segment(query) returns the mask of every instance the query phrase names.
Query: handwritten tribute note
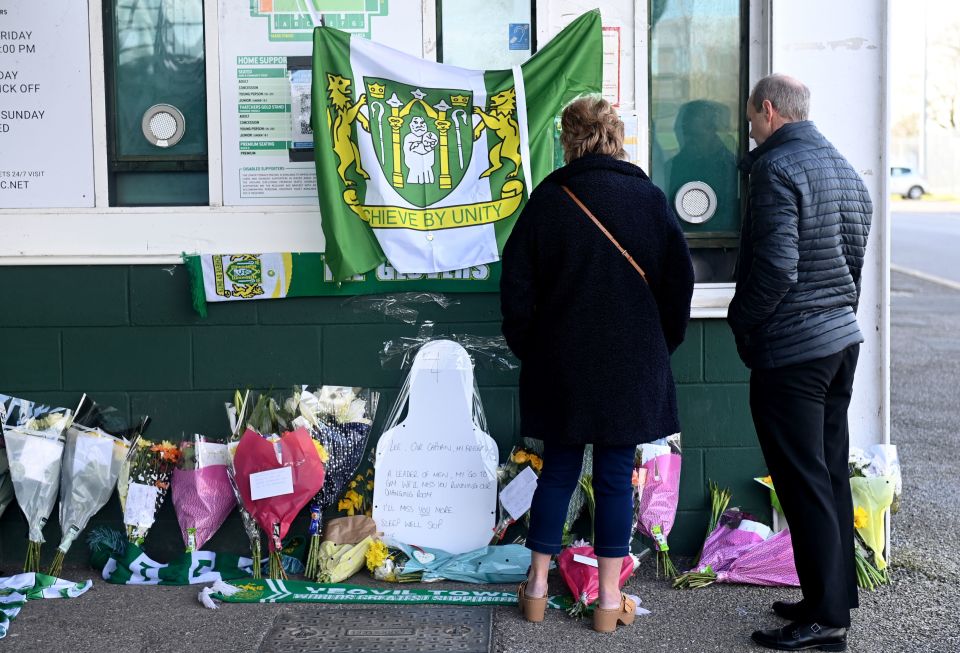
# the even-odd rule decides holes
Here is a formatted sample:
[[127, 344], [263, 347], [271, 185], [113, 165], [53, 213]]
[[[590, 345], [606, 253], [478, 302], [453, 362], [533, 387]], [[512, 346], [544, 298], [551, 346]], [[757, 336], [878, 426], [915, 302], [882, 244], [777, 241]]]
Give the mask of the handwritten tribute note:
[[384, 534], [406, 543], [459, 553], [481, 547], [489, 542], [494, 524], [497, 486], [495, 472], [499, 453], [493, 439], [475, 424], [472, 415], [473, 369], [465, 352], [458, 344], [447, 341], [436, 341], [425, 346], [418, 355], [411, 370], [410, 405], [406, 420], [384, 433], [377, 446], [373, 517]]

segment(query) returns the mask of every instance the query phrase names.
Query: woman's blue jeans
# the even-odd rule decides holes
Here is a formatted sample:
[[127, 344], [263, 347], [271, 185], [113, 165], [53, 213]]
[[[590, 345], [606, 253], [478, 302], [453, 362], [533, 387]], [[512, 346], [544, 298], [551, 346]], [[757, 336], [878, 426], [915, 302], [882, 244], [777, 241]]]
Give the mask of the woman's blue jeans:
[[[593, 450], [593, 488], [596, 505], [594, 518], [595, 552], [597, 556], [617, 558], [628, 555], [633, 523], [633, 494], [632, 477], [636, 447], [606, 447], [594, 445]], [[561, 551], [562, 532], [570, 500], [579, 479], [583, 461], [584, 445], [566, 446], [546, 443], [544, 452], [543, 467], [532, 502], [530, 526], [525, 545], [533, 551], [548, 554], [555, 554]]]

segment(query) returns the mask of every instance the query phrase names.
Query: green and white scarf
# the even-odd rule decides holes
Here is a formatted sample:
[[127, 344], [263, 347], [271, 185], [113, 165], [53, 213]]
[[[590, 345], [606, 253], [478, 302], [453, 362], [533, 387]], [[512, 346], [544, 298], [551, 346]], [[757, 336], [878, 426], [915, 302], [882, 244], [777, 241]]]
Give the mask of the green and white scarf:
[[81, 583], [76, 583], [39, 573], [25, 573], [0, 579], [0, 638], [6, 637], [11, 622], [19, 613], [25, 602], [33, 600], [57, 598], [74, 598], [83, 594], [92, 587], [92, 581], [88, 580]]

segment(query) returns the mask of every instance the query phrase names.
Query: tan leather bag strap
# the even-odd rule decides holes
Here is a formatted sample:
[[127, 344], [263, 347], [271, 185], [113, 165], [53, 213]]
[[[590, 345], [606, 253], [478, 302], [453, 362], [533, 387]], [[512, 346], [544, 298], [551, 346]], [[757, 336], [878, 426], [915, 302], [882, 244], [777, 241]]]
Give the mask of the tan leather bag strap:
[[640, 275], [645, 282], [649, 284], [645, 272], [633, 258], [626, 249], [622, 247], [619, 243], [613, 236], [592, 213], [583, 203], [565, 184], [562, 188], [579, 207], [595, 224], [603, 233], [615, 246]]

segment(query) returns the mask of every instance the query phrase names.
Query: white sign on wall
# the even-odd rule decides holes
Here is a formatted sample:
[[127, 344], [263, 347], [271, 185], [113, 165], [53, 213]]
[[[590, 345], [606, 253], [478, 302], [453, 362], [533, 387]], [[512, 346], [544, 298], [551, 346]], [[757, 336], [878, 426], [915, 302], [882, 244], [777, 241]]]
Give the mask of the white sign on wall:
[[91, 108], [90, 62], [87, 2], [76, 0], [51, 0], [44, 2], [27, 2], [20, 0], [0, 0], [0, 208], [94, 207], [93, 144]]
[[[359, 3], [354, 0], [312, 0], [306, 3], [296, 2], [219, 0], [220, 70], [223, 185], [223, 205], [317, 205], [315, 166], [312, 160], [296, 160], [290, 153], [291, 146], [309, 133], [309, 125], [293, 120], [293, 115], [309, 115], [309, 96], [305, 107], [303, 97], [292, 98], [287, 57], [309, 57], [312, 53], [313, 28], [323, 24], [371, 39], [416, 56], [422, 56], [422, 8], [420, 0], [395, 0]], [[296, 135], [292, 128], [296, 121], [299, 127]]]

